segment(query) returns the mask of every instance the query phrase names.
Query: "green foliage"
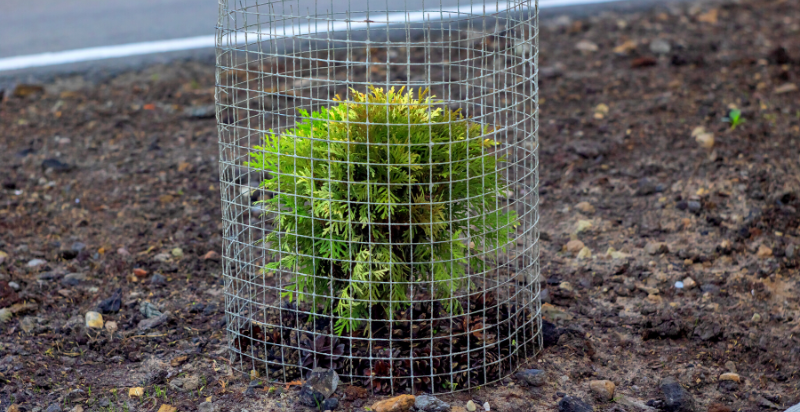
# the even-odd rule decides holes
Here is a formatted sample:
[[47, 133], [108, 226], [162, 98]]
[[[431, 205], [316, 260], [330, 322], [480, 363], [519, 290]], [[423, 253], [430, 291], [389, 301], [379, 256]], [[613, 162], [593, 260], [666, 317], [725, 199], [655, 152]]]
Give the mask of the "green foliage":
[[726, 122], [730, 123], [731, 129], [736, 129], [736, 127], [744, 123], [744, 119], [740, 110], [736, 109], [731, 109], [727, 117], [722, 120]]
[[275, 215], [275, 229], [263, 239], [276, 260], [264, 266], [264, 271], [288, 270], [297, 274], [294, 284], [285, 287], [285, 297], [310, 304], [312, 311], [330, 313], [337, 318], [336, 333], [351, 332], [370, 316], [370, 305], [379, 305], [388, 313], [411, 303], [410, 289], [428, 291], [454, 312], [461, 308], [454, 296], [459, 289], [467, 286], [467, 267], [480, 273], [492, 263], [482, 252], [504, 248], [518, 223], [517, 213], [498, 210], [504, 183], [498, 172], [497, 142], [483, 137], [493, 130], [470, 121], [459, 112], [444, 108], [421, 90], [417, 98], [409, 92], [371, 88], [371, 93], [352, 92], [352, 100], [310, 114], [303, 110], [295, 127], [277, 135], [271, 131], [251, 155], [250, 167], [271, 173], [261, 184], [262, 189], [276, 193], [272, 199], [261, 201], [267, 211]]

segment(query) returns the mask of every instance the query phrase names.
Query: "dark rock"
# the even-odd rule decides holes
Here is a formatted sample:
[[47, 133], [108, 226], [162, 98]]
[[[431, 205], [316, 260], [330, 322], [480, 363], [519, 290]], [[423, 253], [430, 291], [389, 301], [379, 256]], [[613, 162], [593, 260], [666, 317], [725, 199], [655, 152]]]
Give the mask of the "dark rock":
[[51, 404], [46, 408], [45, 412], [61, 412], [62, 410], [59, 404]]
[[723, 381], [719, 381], [719, 389], [723, 391], [732, 392], [733, 392], [737, 391], [739, 387], [739, 383], [735, 381], [729, 380], [721, 380]]
[[121, 288], [118, 288], [112, 295], [112, 296], [100, 302], [97, 307], [98, 311], [103, 314], [114, 313], [119, 312], [121, 305]]
[[688, 202], [683, 200], [676, 203], [676, 208], [680, 210], [684, 211], [688, 209]]
[[150, 282], [151, 285], [160, 286], [162, 286], [166, 284], [167, 280], [163, 275], [156, 273], [151, 277]]
[[137, 327], [139, 331], [146, 331], [157, 327], [167, 322], [169, 318], [169, 312], [162, 313], [160, 316], [146, 319], [140, 321]]
[[664, 397], [664, 409], [668, 412], [695, 412], [695, 403], [693, 397], [673, 378], [666, 378], [661, 382], [660, 387]]
[[558, 408], [559, 412], [593, 412], [593, 409], [590, 405], [578, 398], [573, 396], [566, 396], [558, 402]]
[[549, 321], [543, 320], [542, 325], [543, 344], [544, 348], [556, 345], [561, 334], [562, 330]]
[[42, 162], [41, 166], [44, 171], [49, 169], [57, 173], [62, 173], [70, 171], [72, 168], [72, 166], [66, 163], [59, 161], [58, 159], [50, 158], [51, 159], [46, 159]]
[[47, 281], [55, 279], [60, 277], [63, 275], [60, 273], [51, 271], [49, 272], [44, 272], [38, 275], [37, 279], [41, 281]]
[[155, 318], [161, 316], [162, 312], [155, 307], [152, 303], [148, 301], [143, 301], [140, 306], [140, 313], [147, 319]]
[[645, 178], [639, 180], [638, 186], [635, 195], [638, 196], [647, 196], [656, 193], [657, 184], [649, 179]]
[[299, 396], [302, 404], [313, 407], [318, 407], [329, 397], [335, 392], [339, 382], [339, 376], [334, 370], [321, 368], [314, 368], [308, 376], [306, 382], [303, 383]]
[[327, 399], [322, 403], [322, 405], [321, 409], [324, 411], [328, 410], [332, 411], [336, 409], [338, 407], [339, 403], [338, 399], [334, 397]]
[[570, 143], [568, 146], [570, 150], [582, 157], [590, 159], [594, 159], [601, 155], [606, 154], [608, 151], [607, 147], [596, 141], [586, 139], [588, 140], [581, 140]]
[[203, 315], [207, 316], [212, 315], [217, 312], [217, 306], [214, 304], [208, 304], [203, 310]]
[[525, 369], [527, 370], [522, 370], [516, 373], [515, 377], [522, 382], [530, 386], [539, 387], [545, 384], [546, 373], [542, 370], [536, 369]]
[[670, 312], [666, 312], [657, 316], [649, 317], [645, 324], [645, 329], [642, 334], [642, 339], [645, 340], [661, 338], [678, 339], [686, 335], [687, 331], [680, 317]]
[[781, 46], [772, 51], [769, 56], [769, 61], [775, 64], [779, 65], [783, 65], [791, 63], [791, 58], [786, 48]]
[[77, 286], [85, 283], [86, 279], [86, 274], [82, 273], [68, 273], [61, 281], [61, 283], [66, 286]]
[[449, 412], [451, 409], [451, 405], [433, 396], [429, 395], [421, 395], [416, 397], [414, 406], [417, 411], [422, 412]]
[[701, 211], [702, 207], [701, 203], [698, 201], [688, 201], [688, 210], [693, 213], [698, 213]]
[[694, 335], [704, 341], [715, 341], [722, 337], [723, 333], [723, 329], [722, 325], [718, 322], [713, 320], [707, 319], [700, 319], [698, 323], [693, 332]]
[[195, 303], [189, 308], [190, 313], [199, 313], [203, 311], [205, 307], [206, 306], [201, 303]]
[[79, 252], [74, 250], [63, 250], [59, 252], [59, 257], [65, 260], [71, 260], [76, 258], [79, 254]]
[[86, 245], [84, 243], [80, 242], [74, 242], [71, 247], [71, 250], [78, 252], [79, 252], [85, 249], [86, 247]]
[[35, 154], [35, 150], [31, 148], [27, 148], [21, 150], [16, 153], [16, 157], [20, 158], [24, 158], [31, 154]]
[[245, 391], [244, 395], [248, 397], [255, 398], [256, 396], [255, 388], [253, 387], [248, 386], [246, 390]]

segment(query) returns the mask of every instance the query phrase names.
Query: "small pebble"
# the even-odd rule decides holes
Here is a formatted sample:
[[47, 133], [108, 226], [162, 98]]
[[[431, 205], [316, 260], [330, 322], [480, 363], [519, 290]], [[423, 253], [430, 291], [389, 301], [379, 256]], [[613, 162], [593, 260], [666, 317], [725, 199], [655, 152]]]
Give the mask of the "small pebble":
[[592, 392], [597, 399], [601, 401], [607, 402], [613, 399], [615, 392], [615, 384], [608, 380], [594, 380], [590, 381], [589, 385]]
[[671, 46], [669, 42], [663, 39], [655, 39], [651, 41], [649, 47], [651, 51], [656, 54], [669, 54], [671, 51]]
[[681, 281], [676, 281], [674, 286], [678, 289], [683, 289], [684, 287], [684, 283]]
[[725, 366], [728, 370], [730, 372], [736, 373], [737, 371], [737, 369], [735, 363], [732, 361], [727, 361], [725, 364]]
[[44, 265], [48, 262], [47, 261], [42, 259], [31, 259], [27, 264], [28, 267], [33, 268]]
[[578, 254], [585, 246], [583, 242], [579, 240], [575, 239], [577, 240], [570, 240], [565, 246], [565, 250], [570, 253], [573, 254]]
[[751, 319], [751, 320], [753, 323], [757, 323], [761, 321], [761, 315], [757, 313], [754, 313], [754, 314]]
[[103, 328], [104, 323], [103, 322], [103, 318], [101, 314], [93, 311], [88, 311], [85, 316], [86, 326], [92, 328], [98, 329]]
[[576, 257], [578, 258], [576, 259], [590, 259], [592, 256], [591, 248], [590, 250], [588, 247], [583, 247], [579, 252]]
[[483, 405], [485, 411], [489, 412], [490, 410], [491, 412], [490, 404], [487, 402], [486, 401]]
[[764, 245], [760, 245], [756, 253], [756, 256], [761, 259], [765, 259], [773, 256], [773, 252], [772, 249]]
[[722, 381], [731, 381], [740, 382], [741, 380], [740, 376], [736, 373], [728, 372], [729, 373], [724, 373], [720, 375], [719, 380]]
[[181, 258], [183, 255], [184, 254], [182, 249], [180, 248], [173, 248], [171, 252], [172, 256], [176, 257], [177, 258]]
[[589, 203], [584, 201], [577, 204], [575, 207], [580, 211], [587, 214], [591, 214], [595, 213], [595, 207]]
[[466, 405], [466, 409], [470, 412], [474, 412], [478, 409], [477, 408], [475, 404], [472, 400], [469, 400]]
[[697, 284], [696, 283], [691, 277], [688, 277], [683, 280], [683, 282], [684, 288], [689, 289], [695, 288]]
[[16, 282], [11, 281], [13, 282], [8, 282], [8, 286], [14, 290], [16, 291], [20, 289], [20, 285]]

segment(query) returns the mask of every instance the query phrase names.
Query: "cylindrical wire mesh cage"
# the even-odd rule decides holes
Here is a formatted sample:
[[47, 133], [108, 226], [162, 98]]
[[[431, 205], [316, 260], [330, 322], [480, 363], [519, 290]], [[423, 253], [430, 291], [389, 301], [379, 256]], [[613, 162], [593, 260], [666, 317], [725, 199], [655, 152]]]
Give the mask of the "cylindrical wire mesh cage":
[[419, 1], [220, 0], [217, 40], [217, 106], [224, 241], [223, 266], [230, 359], [234, 369], [281, 382], [303, 379], [313, 368], [333, 368], [343, 381], [379, 392], [450, 392], [490, 384], [511, 374], [523, 358], [535, 355], [541, 346], [538, 224], [538, 3], [534, 0], [508, 0], [483, 4], [459, 0]]

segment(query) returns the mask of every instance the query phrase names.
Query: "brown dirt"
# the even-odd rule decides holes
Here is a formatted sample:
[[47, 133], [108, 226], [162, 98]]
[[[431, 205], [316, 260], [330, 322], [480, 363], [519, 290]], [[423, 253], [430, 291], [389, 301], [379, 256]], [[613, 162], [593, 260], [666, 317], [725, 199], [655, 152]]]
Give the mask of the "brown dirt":
[[[784, 0], [745, 0], [628, 15], [607, 14], [582, 21], [543, 21], [541, 36], [541, 176], [543, 248], [541, 256], [549, 306], [545, 306], [548, 346], [529, 366], [547, 371], [546, 385], [528, 389], [512, 378], [502, 385], [441, 397], [454, 405], [491, 403], [493, 411], [553, 410], [563, 394], [580, 397], [600, 410], [644, 410], [662, 406], [659, 382], [673, 376], [695, 398], [697, 411], [785, 409], [800, 399], [800, 94], [786, 84], [800, 85], [800, 23], [797, 3]], [[221, 410], [302, 410], [296, 402], [297, 386], [258, 388], [254, 397], [244, 395], [248, 380], [230, 373], [224, 341], [223, 289], [218, 258], [203, 259], [221, 248], [217, 134], [214, 120], [187, 117], [182, 109], [213, 104], [213, 67], [197, 63], [177, 63], [103, 79], [65, 78], [15, 95], [8, 90], [0, 106], [0, 247], [0, 305], [13, 314], [9, 321], [0, 325], [0, 408], [13, 403], [30, 412], [58, 403], [64, 411], [79, 405], [86, 410], [156, 410], [164, 403], [190, 411], [209, 398]], [[120, 289], [120, 311], [103, 315], [118, 325], [117, 332], [85, 329], [81, 316]], [[341, 410], [364, 410], [381, 396], [370, 396], [358, 388], [340, 388]], [[146, 331], [138, 331], [143, 300], [171, 313], [166, 323]], [[607, 378], [617, 385], [613, 402], [594, 400], [588, 381]], [[575, 236], [592, 251], [592, 258], [579, 260], [563, 248]], [[690, 134], [699, 125], [716, 136], [713, 149], [701, 148]], [[745, 122], [734, 130], [721, 120], [734, 105], [742, 111]], [[742, 379], [738, 385], [717, 380], [731, 362]], [[673, 50], [662, 56], [650, 50], [651, 40], [666, 39]], [[600, 49], [583, 55], [574, 46], [586, 38]], [[578, 220], [592, 221], [591, 229], [573, 235]], [[146, 396], [131, 399], [128, 388], [143, 386]], [[56, 159], [72, 167], [65, 171], [52, 162], [43, 167], [44, 159]], [[630, 256], [607, 257], [609, 247]], [[27, 267], [33, 258], [47, 261], [37, 268]]]

